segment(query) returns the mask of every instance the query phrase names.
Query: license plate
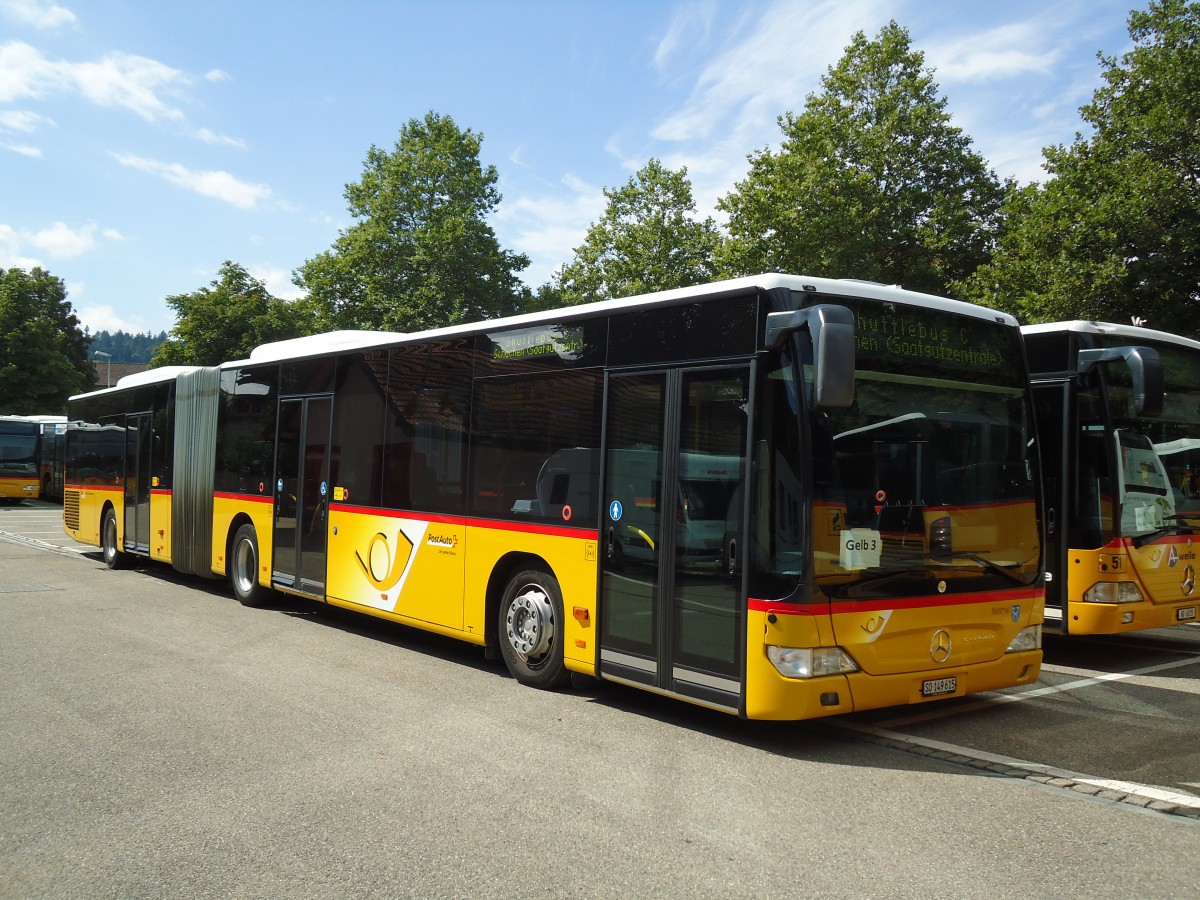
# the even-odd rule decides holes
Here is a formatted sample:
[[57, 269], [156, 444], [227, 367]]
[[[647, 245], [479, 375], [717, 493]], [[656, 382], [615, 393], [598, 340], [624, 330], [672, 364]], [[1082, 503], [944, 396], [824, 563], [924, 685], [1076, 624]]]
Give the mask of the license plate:
[[922, 696], [929, 697], [955, 693], [957, 689], [957, 677], [945, 677], [947, 678], [932, 679], [924, 681], [922, 685]]
[[1176, 610], [1176, 617], [1177, 621], [1188, 621], [1196, 619], [1197, 608], [1195, 606], [1191, 607], [1181, 608]]

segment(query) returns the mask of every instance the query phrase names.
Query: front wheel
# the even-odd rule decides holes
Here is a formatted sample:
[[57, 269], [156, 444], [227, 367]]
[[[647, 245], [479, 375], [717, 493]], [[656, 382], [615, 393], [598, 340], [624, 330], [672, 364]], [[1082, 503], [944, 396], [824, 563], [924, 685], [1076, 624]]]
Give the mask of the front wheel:
[[230, 549], [228, 574], [233, 594], [242, 605], [250, 607], [262, 606], [266, 601], [267, 592], [258, 581], [259, 553], [255, 528], [249, 524], [243, 524], [236, 532]]
[[114, 509], [110, 507], [105, 510], [102, 520], [101, 531], [101, 546], [105, 565], [111, 569], [122, 568], [128, 562], [128, 555], [119, 549], [119, 543], [117, 521]]
[[563, 650], [563, 603], [557, 580], [546, 572], [538, 570], [522, 571], [511, 579], [505, 589], [499, 612], [499, 641], [502, 655], [509, 672], [522, 684], [547, 689], [557, 688], [570, 676], [565, 666]]

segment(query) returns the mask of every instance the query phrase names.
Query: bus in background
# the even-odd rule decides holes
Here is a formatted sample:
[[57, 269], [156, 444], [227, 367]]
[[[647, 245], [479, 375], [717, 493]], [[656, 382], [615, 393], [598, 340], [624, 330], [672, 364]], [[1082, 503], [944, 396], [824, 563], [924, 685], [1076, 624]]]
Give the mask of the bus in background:
[[1200, 540], [1200, 380], [1200, 342], [1145, 328], [1083, 321], [1023, 326], [1041, 442], [1048, 519], [1046, 625], [1065, 634], [1113, 634], [1196, 621], [1197, 544]]
[[19, 503], [25, 499], [37, 499], [40, 494], [40, 476], [39, 471], [42, 437], [42, 426], [22, 416], [0, 416], [0, 503], [9, 504]]
[[143, 556], [204, 577], [227, 577], [239, 602], [258, 606], [273, 589], [477, 643], [527, 685], [554, 688], [575, 671], [749, 718], [802, 719], [1033, 683], [1040, 674], [1042, 613], [1041, 500], [1028, 377], [1015, 319], [964, 303], [861, 282], [765, 275], [411, 334], [341, 332], [263, 345], [246, 359], [208, 368], [152, 370], [71, 400], [64, 527], [74, 539], [101, 547], [110, 567]]
[[63, 455], [65, 450], [66, 417], [59, 415], [33, 415], [29, 416], [0, 416], [0, 502], [19, 502], [23, 499], [61, 500], [62, 490]]

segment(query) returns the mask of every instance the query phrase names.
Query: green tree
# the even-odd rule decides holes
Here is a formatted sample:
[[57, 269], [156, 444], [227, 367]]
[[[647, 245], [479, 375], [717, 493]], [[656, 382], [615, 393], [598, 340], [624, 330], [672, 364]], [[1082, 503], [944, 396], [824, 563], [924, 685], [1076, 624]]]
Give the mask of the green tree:
[[165, 303], [175, 312], [177, 320], [168, 337], [158, 348], [150, 363], [151, 367], [167, 365], [215, 365], [228, 360], [245, 358], [257, 345], [309, 334], [312, 317], [304, 301], [287, 302], [270, 294], [263, 282], [250, 276], [240, 265], [226, 260], [212, 284], [191, 293], [168, 296]]
[[517, 274], [529, 265], [528, 257], [502, 250], [486, 218], [500, 202], [495, 166], [482, 166], [479, 156], [483, 135], [460, 129], [451, 118], [430, 112], [422, 119], [411, 119], [403, 128], [392, 152], [371, 146], [361, 179], [344, 189], [350, 212], [358, 221], [340, 234], [331, 249], [302, 264], [295, 283], [307, 290], [327, 327], [411, 331], [520, 312], [530, 296]]
[[1154, 0], [1145, 11], [1134, 11], [1128, 19], [1133, 48], [1119, 59], [1100, 55], [1103, 83], [1080, 114], [1091, 127], [1089, 136], [1077, 135], [1071, 147], [1055, 146], [1043, 150], [1049, 178], [1043, 187], [1033, 186], [1014, 196], [1005, 210], [1011, 222], [991, 263], [981, 268], [960, 287], [963, 295], [1010, 311], [1029, 322], [1079, 318], [1125, 321], [1138, 316], [1158, 328], [1194, 336], [1200, 334], [1196, 304], [1200, 297], [1200, 4], [1183, 0]]
[[148, 363], [160, 344], [166, 340], [168, 334], [164, 331], [156, 335], [150, 332], [133, 334], [120, 330], [113, 332], [101, 330], [90, 335], [91, 344], [90, 352], [93, 357], [98, 352], [110, 353], [113, 363]]
[[573, 258], [559, 274], [563, 302], [572, 303], [606, 299], [698, 284], [711, 280], [713, 273], [713, 256], [721, 236], [712, 218], [697, 220], [695, 203], [686, 167], [676, 171], [665, 168], [658, 159], [652, 159], [622, 187], [603, 190], [608, 202], [602, 218], [590, 226], [583, 244], [575, 249]]
[[31, 271], [15, 268], [0, 271], [0, 413], [26, 415], [65, 414], [67, 397], [87, 389], [95, 376], [88, 357], [88, 340], [67, 298], [64, 281], [35, 266]]
[[766, 149], [750, 156], [751, 172], [717, 206], [729, 215], [729, 236], [717, 258], [725, 275], [749, 274], [758, 271], [784, 271], [828, 277], [854, 277], [899, 284], [912, 289], [944, 294], [950, 282], [967, 276], [990, 257], [1001, 221], [999, 211], [1006, 191], [960, 129], [953, 126], [922, 53], [911, 50], [908, 32], [893, 21], [871, 42], [859, 31], [839, 62], [824, 75], [821, 94], [809, 94], [802, 114], [787, 113], [779, 119], [785, 140], [777, 152]]

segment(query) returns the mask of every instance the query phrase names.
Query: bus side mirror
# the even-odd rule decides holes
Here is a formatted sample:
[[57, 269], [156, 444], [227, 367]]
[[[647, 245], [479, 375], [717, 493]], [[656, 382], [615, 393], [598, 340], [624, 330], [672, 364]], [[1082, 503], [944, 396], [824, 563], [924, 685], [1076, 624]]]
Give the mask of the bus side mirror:
[[768, 349], [779, 349], [793, 332], [805, 328], [809, 330], [813, 344], [815, 405], [820, 408], [847, 408], [853, 405], [855, 373], [855, 330], [853, 313], [846, 307], [828, 304], [823, 304], [799, 310], [768, 313], [764, 339]]
[[1139, 416], [1158, 416], [1162, 413], [1164, 396], [1164, 379], [1161, 359], [1156, 349], [1140, 346], [1123, 346], [1125, 347], [1079, 350], [1076, 374], [1084, 374], [1097, 364], [1105, 364], [1121, 359], [1125, 361], [1131, 372], [1134, 413]]

